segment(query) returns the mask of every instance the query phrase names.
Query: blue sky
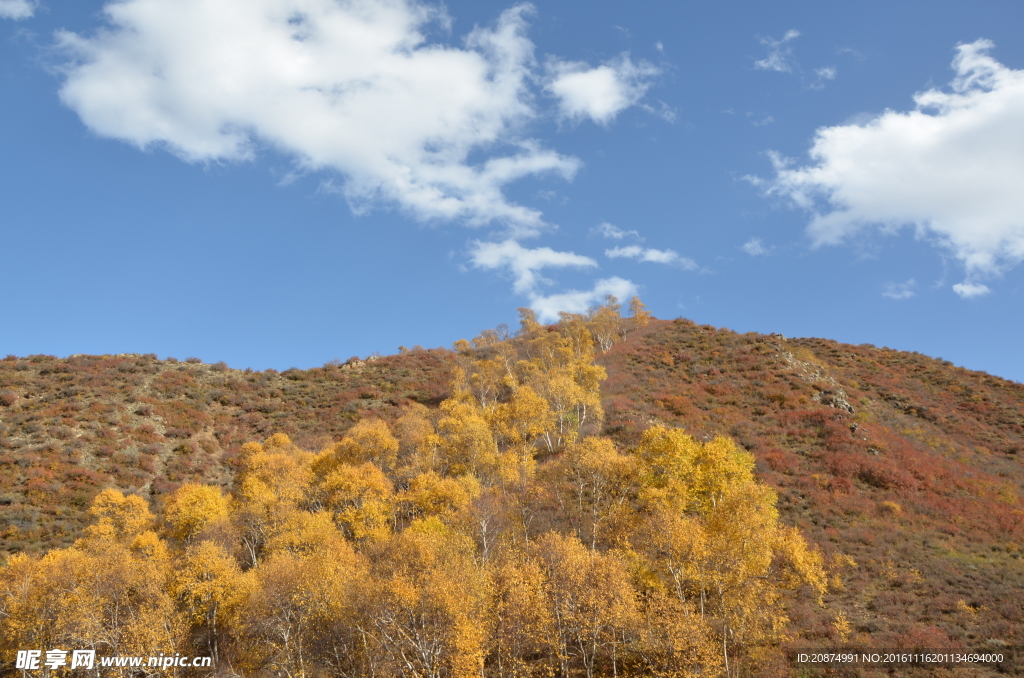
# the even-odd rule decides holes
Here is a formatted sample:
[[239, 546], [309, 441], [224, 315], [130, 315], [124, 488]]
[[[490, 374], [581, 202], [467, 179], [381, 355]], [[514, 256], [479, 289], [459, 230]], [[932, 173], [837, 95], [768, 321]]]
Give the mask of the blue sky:
[[121, 0], [117, 2], [0, 0], [0, 256], [5, 293], [0, 326], [0, 354], [151, 353], [259, 369], [301, 367], [414, 345], [443, 346], [503, 322], [514, 326], [519, 305], [552, 317], [559, 310], [583, 310], [606, 294], [638, 294], [659, 318], [683, 317], [740, 331], [778, 332], [917, 351], [1023, 382], [1024, 266], [1024, 5], [1018, 2], [711, 3], [538, 1], [531, 5], [480, 1], [437, 4], [392, 0]]

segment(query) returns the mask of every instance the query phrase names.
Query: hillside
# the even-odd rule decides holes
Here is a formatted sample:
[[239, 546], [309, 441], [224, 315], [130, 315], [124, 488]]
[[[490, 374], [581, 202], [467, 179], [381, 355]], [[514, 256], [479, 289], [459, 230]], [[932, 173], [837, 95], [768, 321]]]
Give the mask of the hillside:
[[150, 355], [78, 356], [61, 359], [40, 355], [22, 359], [9, 356], [0, 362], [0, 553], [31, 552], [71, 544], [88, 522], [84, 509], [101, 488], [113, 487], [156, 499], [185, 482], [196, 481], [229, 485], [241, 444], [284, 431], [301, 444], [313, 447], [338, 438], [367, 410], [392, 419], [404, 403], [417, 402], [436, 405], [445, 394], [451, 353], [439, 350], [327, 365], [318, 369], [258, 372], [231, 370], [222, 364], [206, 365], [195, 359], [161, 361]]
[[[786, 339], [778, 335], [739, 334], [681, 320], [656, 324], [603, 356], [610, 375], [604, 389], [608, 411], [607, 426], [626, 439], [652, 421], [684, 426], [698, 437], [727, 433], [756, 455], [760, 477], [778, 490], [783, 520], [800, 528], [835, 564], [844, 584], [833, 587], [830, 604], [844, 610], [855, 631], [888, 648], [913, 643], [995, 648], [1024, 643], [1024, 563], [1021, 559], [1024, 513], [1020, 497], [1024, 486], [1024, 385], [960, 368], [926, 356], [865, 345], [853, 346], [820, 339]], [[793, 623], [806, 635], [828, 635], [831, 620], [810, 606], [792, 610]], [[857, 566], [838, 567], [842, 556], [852, 557]]]
[[[816, 339], [786, 339], [777, 335], [739, 334], [681, 320], [651, 322], [598, 357], [610, 376], [603, 386], [605, 433], [630, 446], [652, 424], [680, 425], [701, 440], [727, 434], [756, 456], [758, 476], [777, 490], [783, 522], [796, 526], [823, 551], [833, 574], [826, 609], [804, 601], [791, 607], [792, 628], [809, 642], [836, 638], [835, 614], [841, 610], [850, 622], [850, 638], [880, 647], [957, 645], [971, 648], [1021, 646], [1024, 617], [1024, 567], [1020, 555], [1024, 533], [1024, 468], [1024, 386], [920, 355]], [[0, 548], [4, 554], [39, 551], [69, 544], [86, 525], [85, 507], [102, 488], [115, 487], [156, 500], [188, 480], [230, 485], [242, 443], [283, 431], [299, 445], [314, 450], [338, 438], [367, 411], [393, 421], [409, 402], [437, 405], [444, 397], [455, 354], [438, 348], [307, 370], [244, 372], [191, 359], [181, 362], [140, 355], [8, 358], [0, 362]]]

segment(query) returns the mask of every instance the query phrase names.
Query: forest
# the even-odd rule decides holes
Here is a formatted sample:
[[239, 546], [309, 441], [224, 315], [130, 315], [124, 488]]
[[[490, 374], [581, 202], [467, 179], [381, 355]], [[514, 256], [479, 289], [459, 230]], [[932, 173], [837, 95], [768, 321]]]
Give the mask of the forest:
[[459, 343], [449, 396], [433, 408], [413, 403], [392, 424], [372, 415], [360, 419], [341, 439], [316, 450], [303, 450], [281, 432], [242, 446], [235, 480], [227, 491], [217, 485], [186, 483], [166, 495], [157, 511], [140, 496], [109, 488], [98, 493], [87, 510], [92, 522], [72, 545], [40, 555], [14, 554], [0, 572], [0, 651], [5, 656], [26, 647], [95, 649], [104, 654], [176, 653], [212, 656], [218, 675], [455, 677], [472, 676], [740, 675], [782, 661], [778, 649], [787, 625], [784, 591], [821, 604], [828, 582], [821, 555], [793, 528], [780, 524], [776, 493], [754, 477], [755, 459], [726, 436], [700, 442], [678, 427], [651, 426], [628, 448], [601, 434], [604, 417], [599, 390], [607, 375], [594, 356], [649, 320], [637, 299], [632, 318], [621, 318], [612, 299], [591, 316], [565, 315], [557, 326], [544, 327], [524, 308], [519, 335], [505, 338], [492, 331]]

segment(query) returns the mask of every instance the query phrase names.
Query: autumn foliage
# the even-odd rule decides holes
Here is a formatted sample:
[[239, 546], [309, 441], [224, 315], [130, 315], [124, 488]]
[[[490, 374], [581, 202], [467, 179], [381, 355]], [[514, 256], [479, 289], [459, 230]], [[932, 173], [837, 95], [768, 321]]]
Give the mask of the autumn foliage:
[[[266, 607], [242, 607], [230, 572], [244, 574], [267, 565], [254, 552], [279, 516], [259, 501], [260, 483], [272, 487], [290, 456], [300, 460], [292, 494], [301, 510], [328, 520], [363, 562], [378, 562], [372, 549], [430, 517], [474, 540], [474, 557], [487, 566], [485, 672], [562, 671], [548, 621], [555, 612], [550, 570], [535, 548], [548, 533], [575, 538], [590, 553], [623, 557], [645, 624], [643, 632], [615, 634], [593, 671], [633, 672], [676, 653], [673, 665], [694, 666], [687, 639], [702, 636], [684, 626], [660, 627], [655, 618], [678, 618], [671, 597], [654, 597], [650, 583], [673, 572], [638, 566], [675, 527], [651, 521], [651, 508], [674, 482], [670, 474], [645, 472], [661, 442], [645, 440], [651, 430], [684, 431], [709, 456], [724, 435], [754, 461], [752, 476], [775, 493], [779, 524], [796, 529], [822, 555], [830, 586], [821, 606], [812, 586], [778, 587], [776, 608], [788, 617], [782, 640], [728, 647], [731, 673], [788, 674], [778, 650], [843, 644], [877, 648], [944, 647], [981, 651], [1022, 646], [1024, 625], [1024, 386], [919, 354], [818, 339], [795, 339], [650, 318], [639, 302], [629, 304], [633, 317], [621, 319], [617, 302], [611, 301], [582, 316], [566, 316], [557, 327], [543, 327], [527, 314], [516, 338], [502, 325], [451, 349], [403, 349], [400, 354], [298, 370], [256, 372], [147, 355], [6, 357], [0, 361], [0, 557], [5, 577], [49, 557], [51, 575], [68, 575], [33, 604], [56, 634], [76, 607], [60, 607], [58, 593], [102, 585], [118, 633], [107, 632], [110, 642], [125, 637], [124, 613], [155, 622], [165, 608], [184, 614], [186, 650], [212, 638], [224, 666], [244, 674], [237, 650], [247, 637], [230, 621]], [[150, 530], [167, 546], [175, 574], [169, 609], [153, 591], [135, 599], [138, 555], [106, 568], [94, 549], [87, 560], [67, 549], [101, 521], [89, 507], [107, 489], [142, 498], [155, 516]], [[589, 331], [601, 398], [571, 376], [581, 328]], [[291, 451], [279, 458], [252, 458], [248, 441], [259, 440], [268, 454], [274, 432], [287, 434]], [[711, 674], [725, 671], [718, 617], [710, 620]], [[259, 579], [269, 586], [290, 562], [282, 560]], [[573, 650], [570, 671], [586, 671], [586, 657]], [[510, 534], [531, 548], [512, 552], [506, 546]], [[716, 543], [691, 531], [680, 543]], [[265, 601], [292, 595], [283, 583]], [[338, 673], [317, 660], [309, 672]]]
[[[337, 440], [306, 451], [281, 432], [241, 446], [231, 490], [186, 482], [164, 497], [156, 516], [143, 498], [108, 488], [96, 496], [89, 511], [93, 523], [72, 546], [37, 557], [16, 554], [0, 572], [0, 654], [24, 647], [75, 647], [110, 654], [185, 653], [214, 656], [216, 671], [225, 675], [458, 677], [747, 675], [773, 663], [787, 627], [787, 600], [819, 606], [828, 586], [822, 556], [779, 519], [776, 492], [755, 478], [755, 458], [725, 436], [700, 441], [678, 428], [653, 424], [628, 446], [606, 436], [600, 387], [607, 374], [594, 357], [648, 320], [638, 301], [631, 319], [620, 318], [615, 300], [588, 316], [566, 315], [556, 327], [540, 326], [527, 310], [515, 339], [486, 334], [458, 345], [449, 396], [434, 407], [411, 402], [392, 420], [366, 415]], [[165, 378], [165, 389], [188, 387]]]

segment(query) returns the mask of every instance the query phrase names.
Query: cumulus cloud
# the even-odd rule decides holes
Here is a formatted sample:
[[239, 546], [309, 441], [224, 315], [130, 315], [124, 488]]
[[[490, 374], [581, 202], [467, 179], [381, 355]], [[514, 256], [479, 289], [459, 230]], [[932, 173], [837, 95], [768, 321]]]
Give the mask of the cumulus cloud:
[[644, 248], [635, 246], [616, 247], [605, 251], [605, 255], [610, 258], [626, 258], [646, 262], [677, 265], [687, 270], [694, 270], [698, 268], [696, 262], [691, 259], [681, 256], [673, 250], [661, 250], [650, 248]]
[[29, 0], [0, 0], [0, 19], [12, 19], [17, 20], [29, 18], [33, 16], [36, 6], [35, 2]]
[[991, 292], [989, 287], [984, 284], [978, 283], [965, 282], [954, 284], [952, 287], [957, 294], [963, 298], [968, 299], [985, 295]]
[[916, 285], [916, 280], [912, 278], [902, 283], [890, 283], [885, 286], [882, 296], [896, 300], [900, 300], [912, 298], [916, 295], [915, 289]]
[[754, 65], [756, 69], [780, 72], [790, 72], [793, 67], [790, 61], [793, 49], [787, 43], [801, 35], [799, 31], [792, 29], [787, 31], [782, 39], [776, 40], [769, 37], [760, 38], [761, 44], [768, 47], [768, 55], [763, 59], [755, 61]]
[[588, 117], [599, 124], [607, 125], [623, 110], [638, 103], [652, 85], [652, 78], [659, 73], [659, 69], [643, 61], [634, 63], [626, 53], [613, 60], [594, 68], [585, 63], [553, 60], [548, 63], [549, 80], [546, 86], [547, 91], [558, 99], [559, 107], [562, 117], [576, 121]]
[[597, 263], [591, 258], [570, 252], [560, 252], [547, 247], [533, 248], [525, 248], [517, 241], [511, 239], [501, 242], [473, 242], [470, 255], [473, 266], [489, 270], [507, 269], [515, 276], [514, 289], [517, 293], [532, 295], [539, 285], [549, 282], [537, 273], [545, 268], [554, 268], [569, 267], [579, 268], [596, 267]]
[[625, 231], [608, 222], [603, 222], [593, 229], [591, 233], [595, 233], [610, 239], [621, 240], [627, 237], [632, 237], [641, 241], [643, 240], [637, 231], [633, 230]]
[[[521, 135], [525, 124], [539, 115], [531, 87], [541, 77], [525, 27], [530, 5], [519, 5], [503, 13], [494, 27], [474, 29], [459, 47], [430, 43], [424, 33], [433, 25], [444, 25], [447, 17], [417, 0], [119, 0], [103, 7], [108, 26], [90, 36], [60, 31], [58, 41], [71, 58], [59, 96], [93, 132], [144, 148], [163, 147], [189, 162], [245, 161], [269, 147], [289, 155], [303, 171], [329, 170], [344, 177], [341, 190], [357, 213], [378, 204], [396, 205], [420, 220], [458, 220], [474, 226], [495, 222], [532, 232], [544, 226], [540, 211], [511, 202], [502, 191], [507, 184], [528, 175], [551, 174], [570, 179], [580, 163]], [[645, 90], [645, 69], [625, 59], [607, 67], [614, 76], [611, 90], [587, 100], [585, 83], [605, 77], [584, 77], [578, 105], [601, 120], [608, 120]], [[559, 92], [574, 93], [570, 78]]]
[[635, 284], [618, 276], [597, 281], [592, 289], [581, 291], [575, 290], [546, 296], [540, 295], [533, 295], [531, 299], [531, 306], [537, 313], [540, 320], [544, 322], [552, 322], [558, 320], [558, 315], [560, 311], [575, 313], [583, 313], [593, 306], [604, 301], [606, 296], [611, 295], [621, 300], [629, 298], [637, 294], [637, 288]]
[[[545, 117], [588, 118], [607, 125], [625, 108], [639, 104], [659, 70], [626, 54], [598, 66], [552, 58], [540, 65], [526, 27], [533, 6], [521, 3], [502, 13], [493, 26], [473, 29], [460, 43], [431, 40], [431, 31], [448, 31], [452, 22], [442, 9], [423, 0], [111, 0], [104, 6], [105, 27], [90, 34], [59, 31], [56, 40], [67, 56], [59, 97], [92, 132], [146, 149], [160, 148], [192, 163], [246, 162], [272, 150], [295, 161], [294, 176], [320, 171], [324, 190], [340, 192], [357, 215], [378, 206], [396, 207], [417, 220], [498, 226], [497, 242], [473, 242], [469, 253], [473, 267], [510, 272], [516, 292], [535, 300], [542, 315], [575, 308], [608, 292], [634, 289], [633, 284], [616, 277], [598, 281], [593, 290], [541, 295], [544, 269], [597, 267], [593, 258], [543, 247], [527, 248], [518, 242], [546, 228], [542, 212], [507, 198], [507, 185], [528, 176], [553, 176], [570, 181], [581, 163], [530, 137], [530, 124]], [[0, 7], [20, 6], [26, 0], [0, 0]]]
[[952, 288], [960, 297], [971, 298], [990, 292], [979, 280], [997, 276], [1024, 260], [1024, 105], [1024, 70], [1010, 69], [988, 55], [994, 44], [986, 39], [959, 45], [952, 66], [956, 75], [947, 89], [934, 88], [914, 95], [915, 109], [903, 112], [889, 110], [864, 123], [818, 129], [810, 152], [811, 164], [800, 166], [773, 153], [775, 179], [762, 183], [770, 193], [784, 196], [813, 215], [807, 230], [815, 245], [839, 243], [873, 226], [891, 234], [906, 226], [914, 227], [918, 236], [932, 241], [951, 252], [964, 265], [966, 280]]

